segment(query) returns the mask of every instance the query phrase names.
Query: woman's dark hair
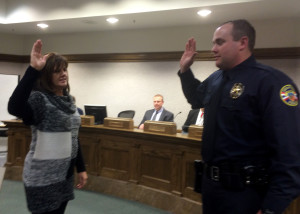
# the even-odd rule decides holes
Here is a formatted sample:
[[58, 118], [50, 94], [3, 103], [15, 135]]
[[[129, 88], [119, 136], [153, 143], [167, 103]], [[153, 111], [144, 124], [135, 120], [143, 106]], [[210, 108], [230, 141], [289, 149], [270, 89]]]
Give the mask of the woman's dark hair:
[[232, 32], [233, 40], [236, 41], [240, 40], [243, 36], [247, 36], [249, 41], [248, 43], [248, 47], [251, 52], [253, 52], [255, 44], [256, 36], [256, 32], [253, 26], [246, 20], [242, 19], [237, 19], [239, 20], [234, 20], [223, 23], [222, 25], [229, 23], [231, 23], [233, 24], [233, 28]]
[[[68, 63], [67, 59], [63, 56], [59, 55], [55, 53], [49, 53], [46, 63], [43, 69], [40, 71], [40, 75], [37, 81], [36, 85], [36, 89], [40, 91], [44, 91], [52, 93], [56, 92], [52, 81], [52, 74], [55, 73], [61, 72], [62, 69], [66, 69], [68, 67]], [[65, 95], [69, 94], [70, 88], [68, 83], [66, 88], [62, 90], [64, 94]]]

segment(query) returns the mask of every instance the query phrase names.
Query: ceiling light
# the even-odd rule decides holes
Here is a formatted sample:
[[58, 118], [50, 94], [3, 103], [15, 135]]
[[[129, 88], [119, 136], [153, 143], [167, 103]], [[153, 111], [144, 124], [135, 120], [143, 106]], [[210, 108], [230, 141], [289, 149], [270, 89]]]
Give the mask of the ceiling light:
[[211, 11], [206, 9], [205, 9], [198, 11], [197, 14], [203, 17], [205, 17], [211, 13]]
[[43, 29], [48, 28], [48, 25], [43, 23], [39, 23], [41, 24], [37, 24], [37, 26]]
[[117, 18], [110, 18], [106, 19], [106, 21], [113, 24], [119, 21]]

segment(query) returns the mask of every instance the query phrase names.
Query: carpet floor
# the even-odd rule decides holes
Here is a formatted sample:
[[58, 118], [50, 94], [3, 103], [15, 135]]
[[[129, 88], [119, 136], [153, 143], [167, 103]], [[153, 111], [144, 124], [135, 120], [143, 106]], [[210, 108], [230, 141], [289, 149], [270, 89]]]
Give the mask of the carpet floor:
[[[83, 190], [75, 190], [75, 199], [69, 202], [65, 214], [166, 214], [171, 212], [165, 211], [137, 202], [119, 198], [94, 192], [87, 191]], [[0, 192], [0, 214], [27, 214], [31, 213], [27, 210], [25, 194], [24, 190], [23, 183], [19, 181], [3, 180], [2, 186]]]

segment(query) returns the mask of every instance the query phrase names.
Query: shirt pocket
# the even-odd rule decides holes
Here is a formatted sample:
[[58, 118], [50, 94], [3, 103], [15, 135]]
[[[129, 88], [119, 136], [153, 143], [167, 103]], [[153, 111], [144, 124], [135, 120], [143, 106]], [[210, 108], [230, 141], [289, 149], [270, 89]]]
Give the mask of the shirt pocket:
[[237, 100], [239, 99], [232, 99], [231, 97], [227, 97], [221, 100], [221, 104], [220, 104], [222, 108], [224, 108], [229, 111], [241, 111], [242, 107], [242, 103], [241, 99]]
[[242, 95], [236, 99], [231, 98], [230, 96], [225, 98], [221, 100], [221, 104], [220, 105], [223, 110], [223, 113], [227, 114], [226, 113], [226, 112], [230, 113], [236, 117], [241, 118], [248, 120], [256, 115], [258, 115], [258, 111], [257, 102], [254, 96], [252, 96], [249, 94], [244, 94]]

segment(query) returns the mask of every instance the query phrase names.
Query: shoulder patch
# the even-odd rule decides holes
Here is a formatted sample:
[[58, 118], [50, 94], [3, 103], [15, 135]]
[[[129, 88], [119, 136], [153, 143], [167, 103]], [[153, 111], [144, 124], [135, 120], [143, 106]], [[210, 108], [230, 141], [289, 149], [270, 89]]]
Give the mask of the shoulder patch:
[[280, 97], [283, 102], [287, 105], [292, 106], [297, 106], [298, 104], [298, 96], [293, 86], [289, 84], [284, 86], [283, 86], [280, 91]]

